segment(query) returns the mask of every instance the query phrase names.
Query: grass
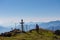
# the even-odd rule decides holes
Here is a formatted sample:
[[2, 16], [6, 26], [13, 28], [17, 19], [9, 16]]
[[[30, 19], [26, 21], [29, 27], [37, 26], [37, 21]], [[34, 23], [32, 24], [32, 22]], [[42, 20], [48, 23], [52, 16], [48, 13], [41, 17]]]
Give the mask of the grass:
[[48, 30], [46, 30], [40, 29], [39, 34], [34, 30], [30, 33], [30, 32], [25, 33], [21, 33], [14, 35], [16, 36], [8, 37], [0, 37], [0, 40], [60, 40], [60, 36], [58, 36], [54, 34], [52, 34], [54, 33]]

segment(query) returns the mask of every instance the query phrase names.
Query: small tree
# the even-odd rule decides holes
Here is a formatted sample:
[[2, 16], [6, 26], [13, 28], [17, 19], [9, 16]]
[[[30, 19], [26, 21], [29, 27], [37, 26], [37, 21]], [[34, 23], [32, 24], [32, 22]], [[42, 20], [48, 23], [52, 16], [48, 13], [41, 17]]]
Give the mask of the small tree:
[[40, 25], [36, 24], [36, 32], [39, 33], [39, 26]]

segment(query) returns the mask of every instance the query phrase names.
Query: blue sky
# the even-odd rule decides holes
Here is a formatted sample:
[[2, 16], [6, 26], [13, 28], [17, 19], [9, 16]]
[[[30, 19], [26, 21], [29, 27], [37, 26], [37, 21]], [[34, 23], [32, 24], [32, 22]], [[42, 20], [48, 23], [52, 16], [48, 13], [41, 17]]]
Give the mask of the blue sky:
[[0, 25], [4, 25], [9, 24], [20, 21], [20, 19], [23, 19], [27, 22], [33, 21], [36, 22], [43, 22], [56, 20], [60, 20], [60, 0], [0, 0]]

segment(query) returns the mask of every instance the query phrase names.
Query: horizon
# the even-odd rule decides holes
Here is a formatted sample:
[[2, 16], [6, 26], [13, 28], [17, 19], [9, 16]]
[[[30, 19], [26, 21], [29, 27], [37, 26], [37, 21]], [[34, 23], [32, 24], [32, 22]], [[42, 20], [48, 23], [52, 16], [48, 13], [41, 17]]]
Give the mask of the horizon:
[[6, 26], [10, 25], [14, 25], [12, 24], [16, 25], [14, 24], [20, 22], [21, 18], [22, 20], [23, 18], [24, 22], [47, 22], [51, 21], [60, 20], [60, 0], [0, 0], [0, 25]]
[[[0, 27], [5, 27], [9, 28], [13, 27], [14, 29], [15, 26], [19, 26], [21, 21], [20, 19], [20, 22], [15, 22], [7, 24], [7, 23], [3, 25], [4, 24], [0, 25]], [[60, 21], [60, 20], [55, 20], [53, 21], [49, 21], [45, 22], [47, 21], [43, 22], [35, 22], [37, 21], [33, 22], [34, 21], [28, 22], [24, 22], [24, 25], [35, 24], [41, 24], [53, 22]]]

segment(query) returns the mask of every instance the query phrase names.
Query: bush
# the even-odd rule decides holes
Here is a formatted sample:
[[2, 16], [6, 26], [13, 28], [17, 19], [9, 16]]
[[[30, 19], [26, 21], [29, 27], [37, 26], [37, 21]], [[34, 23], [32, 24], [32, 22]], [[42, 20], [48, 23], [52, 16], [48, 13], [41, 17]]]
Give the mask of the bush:
[[60, 35], [60, 30], [56, 30], [55, 33], [56, 35]]

